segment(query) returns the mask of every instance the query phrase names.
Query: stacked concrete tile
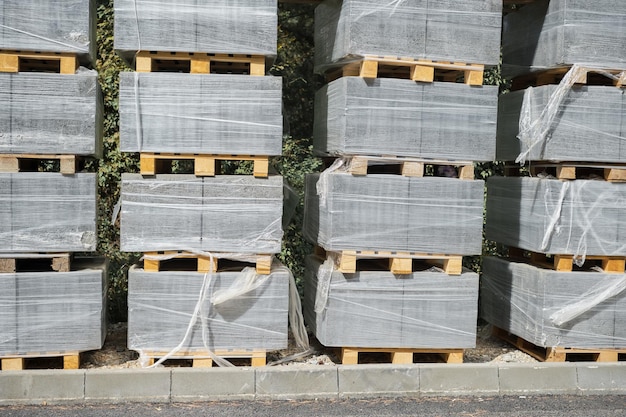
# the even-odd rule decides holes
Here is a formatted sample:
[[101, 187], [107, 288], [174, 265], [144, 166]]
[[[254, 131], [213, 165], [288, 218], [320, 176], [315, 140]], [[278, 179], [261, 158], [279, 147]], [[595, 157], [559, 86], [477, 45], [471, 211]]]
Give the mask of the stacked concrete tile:
[[[489, 178], [487, 186], [486, 238], [510, 246], [511, 259], [490, 258], [484, 261], [481, 294], [482, 315], [495, 325], [538, 346], [545, 347], [620, 349], [626, 346], [625, 327], [622, 323], [626, 302], [622, 294], [625, 281], [626, 235], [623, 230], [626, 184], [610, 181], [624, 171], [623, 91], [611, 84], [618, 84], [626, 66], [626, 55], [620, 46], [626, 42], [626, 16], [615, 1], [541, 0], [525, 6], [505, 17], [503, 36], [503, 67], [506, 76], [520, 76], [512, 82], [518, 90], [501, 97], [498, 121], [497, 157], [506, 161], [528, 162], [531, 173], [540, 173], [536, 178], [520, 177]], [[579, 85], [597, 72], [605, 85]], [[538, 172], [533, 166], [555, 166], [556, 172]], [[554, 74], [565, 74], [559, 84], [543, 84], [556, 81]], [[601, 273], [592, 268], [594, 260], [601, 260]], [[537, 261], [553, 255], [553, 265]], [[530, 258], [521, 256], [524, 251], [532, 253]]]
[[[177, 155], [224, 156], [229, 160], [241, 155], [274, 156], [282, 153], [282, 81], [279, 77], [216, 73], [191, 69], [189, 73], [153, 72], [143, 74], [138, 63], [136, 72], [122, 73], [120, 79], [120, 144], [123, 152], [173, 153]], [[179, 256], [255, 261], [257, 256], [271, 256], [281, 251], [283, 203], [283, 178], [277, 175], [237, 176], [198, 176], [183, 174], [160, 174], [155, 175], [124, 174], [122, 178], [121, 250], [143, 252], [170, 251]], [[190, 272], [174, 267], [150, 271], [145, 267], [134, 266], [129, 273], [129, 347], [151, 357], [166, 353], [183, 342], [178, 356], [226, 349], [240, 351], [273, 350], [287, 347], [288, 271], [275, 262], [266, 276], [254, 273], [245, 281], [249, 269], [230, 271]], [[131, 65], [139, 51], [161, 54], [179, 54], [184, 59], [194, 60], [200, 56], [207, 63], [221, 53], [235, 60], [261, 55], [263, 62], [272, 60], [276, 54], [277, 20], [277, 0], [254, 1], [182, 2], [116, 0], [115, 48]], [[214, 296], [229, 289], [235, 294], [220, 303], [215, 302]], [[198, 307], [197, 321], [185, 340], [186, 330], [193, 316], [194, 307]]]
[[[449, 255], [463, 256], [480, 254], [482, 246], [483, 181], [461, 178], [452, 167], [435, 167], [434, 171], [454, 170], [452, 177], [424, 177], [423, 164], [468, 165], [475, 161], [491, 161], [495, 156], [497, 90], [492, 87], [475, 86], [439, 81], [424, 83], [402, 78], [386, 78], [378, 78], [346, 76], [333, 80], [317, 93], [315, 106], [314, 149], [320, 155], [342, 157], [330, 169], [307, 177], [304, 232], [306, 238], [326, 251], [327, 263], [312, 258], [308, 261], [305, 294], [306, 319], [320, 341], [329, 346], [384, 348], [466, 348], [474, 345], [478, 290], [476, 275], [459, 269], [453, 277], [440, 270], [430, 270], [413, 266], [410, 274], [399, 277], [388, 271], [371, 269], [362, 263], [348, 272], [342, 260], [349, 252], [377, 257], [407, 256], [416, 259]], [[440, 61], [484, 65], [495, 65], [499, 60], [501, 1], [443, 2], [409, 1], [388, 3], [371, 1], [327, 0], [316, 9], [316, 70], [322, 73], [340, 68], [347, 75], [345, 66], [385, 57], [404, 57], [396, 63], [400, 66], [421, 60], [436, 65]], [[353, 176], [355, 164], [394, 164], [393, 159], [416, 164], [418, 173], [405, 172], [406, 176], [384, 173]], [[394, 67], [394, 59], [386, 58], [379, 62]], [[370, 308], [378, 312], [368, 314]]]
[[[37, 61], [38, 56], [58, 56], [88, 65], [95, 60], [95, 0], [23, 2], [4, 0], [0, 2], [0, 51], [3, 63], [0, 75], [0, 173], [0, 275], [2, 322], [0, 329], [0, 353], [3, 357], [46, 356], [101, 348], [106, 332], [105, 314], [106, 280], [106, 264], [101, 260], [71, 260], [74, 252], [92, 252], [96, 250], [96, 174], [81, 172], [23, 172], [22, 159], [40, 160], [55, 157], [99, 156], [101, 152], [102, 132], [102, 99], [95, 71], [80, 68], [74, 74], [75, 64], [68, 69], [59, 63], [61, 73], [21, 72], [22, 67], [7, 64], [22, 59]], [[72, 261], [54, 263], [63, 259]]]

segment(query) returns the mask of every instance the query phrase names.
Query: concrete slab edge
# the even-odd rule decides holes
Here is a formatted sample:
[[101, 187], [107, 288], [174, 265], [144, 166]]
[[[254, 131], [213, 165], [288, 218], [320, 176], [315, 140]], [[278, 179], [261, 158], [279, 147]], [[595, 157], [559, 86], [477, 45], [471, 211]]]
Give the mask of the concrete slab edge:
[[426, 364], [404, 365], [312, 366], [212, 369], [205, 370], [177, 368], [107, 370], [46, 370], [0, 371], [0, 405], [135, 402], [167, 402], [245, 400], [295, 400], [299, 399], [442, 396], [478, 396], [566, 394], [585, 395], [626, 395], [626, 363], [585, 363], [482, 364]]

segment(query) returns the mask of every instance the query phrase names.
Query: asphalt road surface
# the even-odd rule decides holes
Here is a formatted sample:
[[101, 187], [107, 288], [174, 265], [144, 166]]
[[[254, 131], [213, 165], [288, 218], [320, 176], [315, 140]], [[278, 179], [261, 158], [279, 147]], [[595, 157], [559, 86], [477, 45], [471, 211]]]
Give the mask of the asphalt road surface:
[[353, 417], [412, 416], [444, 417], [451, 416], [478, 417], [626, 417], [626, 396], [517, 396], [509, 397], [478, 398], [474, 397], [442, 398], [350, 400], [314, 401], [288, 401], [265, 402], [259, 401], [174, 404], [135, 404], [68, 406], [22, 406], [0, 407], [0, 417], [34, 417], [39, 416], [62, 417], [96, 417], [107, 416], [140, 417], [149, 416], [172, 417], [220, 416], [237, 417], [274, 417], [278, 416]]

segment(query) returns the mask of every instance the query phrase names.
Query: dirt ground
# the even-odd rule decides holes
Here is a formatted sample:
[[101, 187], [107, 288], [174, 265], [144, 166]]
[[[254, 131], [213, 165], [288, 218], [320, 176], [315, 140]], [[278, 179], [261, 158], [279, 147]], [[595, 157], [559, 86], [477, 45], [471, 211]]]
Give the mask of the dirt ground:
[[[141, 367], [138, 353], [127, 349], [127, 323], [117, 323], [108, 325], [108, 334], [103, 348], [96, 351], [86, 352], [81, 355], [81, 368], [94, 369], [136, 368]], [[485, 323], [480, 323], [477, 328], [477, 343], [476, 348], [464, 350], [464, 363], [513, 362], [536, 362], [535, 359], [503, 341], [491, 335], [491, 326]], [[312, 340], [313, 353], [301, 358], [281, 364], [281, 366], [316, 365], [333, 365], [340, 362], [336, 351], [324, 347]], [[286, 351], [268, 352], [268, 362], [277, 361], [285, 357], [300, 352], [296, 347], [291, 346]], [[385, 363], [389, 361], [385, 355], [373, 354], [364, 359], [364, 362], [377, 363]], [[165, 366], [189, 366], [182, 361], [177, 361], [174, 365], [167, 361]], [[423, 358], [427, 362], [436, 361], [436, 357], [427, 357]], [[290, 340], [290, 345], [294, 344]]]

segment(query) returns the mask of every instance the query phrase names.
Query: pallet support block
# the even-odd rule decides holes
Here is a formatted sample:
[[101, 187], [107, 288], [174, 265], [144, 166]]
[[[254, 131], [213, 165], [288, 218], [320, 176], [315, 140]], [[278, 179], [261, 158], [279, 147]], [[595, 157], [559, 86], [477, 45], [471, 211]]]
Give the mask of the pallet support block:
[[216, 161], [214, 158], [206, 157], [196, 157], [194, 164], [194, 172], [196, 176], [215, 176], [216, 166]]
[[390, 270], [393, 274], [404, 275], [408, 274], [412, 274], [413, 270], [412, 269], [412, 259], [408, 258], [391, 258], [389, 262], [390, 262], [390, 267], [389, 265]]
[[411, 68], [411, 72], [410, 79], [414, 81], [423, 82], [434, 82], [434, 76], [435, 70], [433, 66], [417, 65]]
[[402, 175], [409, 177], [424, 177], [424, 171], [425, 165], [421, 162], [404, 162], [402, 168]]
[[2, 371], [21, 370], [25, 369], [24, 368], [24, 358], [3, 358], [5, 359], [1, 359], [1, 363]]
[[368, 61], [366, 60], [361, 63], [360, 73], [359, 75], [363, 78], [377, 78], [378, 76], [378, 62], [374, 61]]

